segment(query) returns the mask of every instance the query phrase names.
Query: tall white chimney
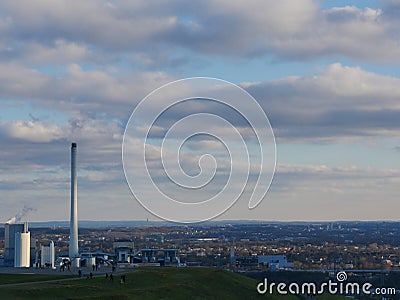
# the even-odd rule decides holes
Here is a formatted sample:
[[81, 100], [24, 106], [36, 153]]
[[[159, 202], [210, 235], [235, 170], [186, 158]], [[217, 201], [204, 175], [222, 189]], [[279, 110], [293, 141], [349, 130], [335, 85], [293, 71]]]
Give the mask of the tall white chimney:
[[78, 243], [78, 211], [77, 204], [78, 206], [77, 199], [77, 174], [76, 167], [77, 147], [77, 143], [72, 143], [71, 148], [71, 202], [70, 225], [70, 235], [69, 252], [69, 256], [72, 262], [74, 260], [78, 263], [79, 252]]

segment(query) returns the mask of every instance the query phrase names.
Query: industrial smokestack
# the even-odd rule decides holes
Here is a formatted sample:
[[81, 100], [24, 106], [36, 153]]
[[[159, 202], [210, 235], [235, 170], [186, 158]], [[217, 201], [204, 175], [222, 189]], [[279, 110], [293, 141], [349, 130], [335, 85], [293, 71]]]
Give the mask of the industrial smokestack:
[[69, 256], [72, 262], [74, 260], [78, 262], [79, 253], [78, 242], [78, 225], [77, 192], [77, 173], [76, 169], [77, 149], [77, 144], [72, 142], [71, 149], [71, 202], [70, 225], [70, 233]]
[[28, 212], [32, 211], [36, 210], [35, 209], [26, 205], [25, 204], [22, 210], [23, 211], [18, 212], [15, 216], [11, 218], [6, 221], [6, 224], [14, 224], [20, 221], [23, 217], [27, 215]]

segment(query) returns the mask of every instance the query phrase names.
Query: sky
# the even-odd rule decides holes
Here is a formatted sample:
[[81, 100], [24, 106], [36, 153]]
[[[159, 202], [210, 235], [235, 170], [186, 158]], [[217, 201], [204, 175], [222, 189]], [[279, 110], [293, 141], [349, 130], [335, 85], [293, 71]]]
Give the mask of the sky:
[[[30, 221], [69, 220], [70, 182], [70, 142], [78, 142], [79, 219], [84, 220], [159, 220], [134, 198], [125, 178], [121, 154], [125, 128], [132, 113], [142, 99], [161, 86], [187, 77], [211, 77], [231, 82], [241, 87], [259, 103], [271, 124], [276, 143], [276, 171], [267, 195], [255, 209], [248, 209], [250, 183], [243, 195], [217, 219], [261, 220], [269, 221], [398, 220], [400, 172], [400, 74], [400, 0], [369, 1], [265, 0], [244, 1], [224, 0], [187, 1], [99, 1], [34, 0], [3, 1], [0, 6], [0, 223], [5, 221], [27, 207], [33, 208], [25, 218]], [[148, 146], [159, 157], [162, 137], [172, 124], [188, 114], [209, 111], [229, 120], [245, 138], [251, 154], [256, 150], [250, 124], [213, 102], [197, 99], [177, 105], [158, 122]], [[183, 170], [194, 176], [199, 172], [199, 158], [206, 153], [215, 155], [220, 177], [202, 196], [212, 194], [224, 185], [228, 170], [246, 170], [243, 159], [230, 160], [219, 140], [200, 135], [189, 141], [182, 149]], [[160, 187], [168, 183], [162, 164], [156, 162], [149, 167]], [[223, 126], [217, 128], [222, 137], [236, 146]], [[139, 178], [136, 187], [145, 191], [151, 188]], [[138, 121], [131, 137], [134, 141], [142, 124]], [[202, 132], [201, 123], [192, 123], [193, 130]], [[252, 162], [250, 176], [254, 181], [253, 167], [257, 167], [257, 159]], [[148, 200], [162, 202], [149, 191]], [[143, 148], [139, 138], [132, 151]], [[157, 109], [157, 101], [150, 109]]]

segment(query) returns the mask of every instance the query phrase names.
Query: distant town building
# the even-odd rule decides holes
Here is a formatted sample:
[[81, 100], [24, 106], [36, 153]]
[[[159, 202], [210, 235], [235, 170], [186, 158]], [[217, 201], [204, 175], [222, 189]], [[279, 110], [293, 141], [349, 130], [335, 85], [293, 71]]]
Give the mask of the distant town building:
[[230, 250], [230, 261], [231, 267], [235, 265], [235, 251], [234, 247], [231, 247]]

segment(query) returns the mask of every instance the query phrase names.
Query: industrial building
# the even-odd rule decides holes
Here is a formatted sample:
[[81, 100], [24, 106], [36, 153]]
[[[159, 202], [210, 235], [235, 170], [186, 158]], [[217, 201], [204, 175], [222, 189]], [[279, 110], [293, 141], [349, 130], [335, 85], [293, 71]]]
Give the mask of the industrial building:
[[27, 227], [27, 223], [25, 223], [23, 232], [16, 232], [15, 235], [15, 241], [14, 262], [14, 267], [18, 268], [21, 267], [25, 267], [29, 268], [31, 264], [30, 263], [30, 232], [29, 232]]
[[12, 224], [6, 223], [5, 226], [5, 231], [4, 252], [4, 265], [7, 266], [14, 266], [15, 248], [15, 234], [19, 232], [23, 232], [24, 230], [24, 224]]
[[180, 260], [178, 256], [178, 249], [151, 248], [144, 248], [134, 251], [134, 242], [131, 240], [125, 239], [127, 240], [117, 240], [113, 243], [113, 247], [115, 252], [115, 261], [117, 265], [135, 265], [137, 266], [149, 264], [158, 265], [180, 264]]
[[49, 246], [41, 246], [40, 259], [40, 266], [43, 267], [49, 267], [53, 269], [55, 268], [55, 251], [54, 242], [52, 241], [50, 241]]
[[178, 254], [179, 249], [171, 248], [144, 248], [138, 250], [130, 256], [133, 263], [140, 263], [144, 264], [149, 263], [154, 263], [161, 266], [173, 264], [176, 265], [180, 265], [180, 260]]
[[35, 248], [36, 244], [36, 240], [30, 237], [30, 233], [28, 230], [28, 222], [22, 223], [5, 223], [4, 260], [4, 266], [24, 267], [28, 267], [32, 264], [32, 260], [34, 257]]
[[239, 256], [233, 256], [231, 251], [231, 262], [233, 266], [245, 268], [260, 267], [267, 267], [270, 271], [287, 270], [292, 270], [294, 267], [294, 263], [288, 262], [286, 256], [282, 255], [269, 255], [265, 256], [261, 255]]
[[134, 242], [131, 240], [118, 240], [113, 243], [113, 247], [115, 252], [116, 262], [122, 264], [132, 263], [131, 262], [131, 255], [133, 254], [134, 248]]

